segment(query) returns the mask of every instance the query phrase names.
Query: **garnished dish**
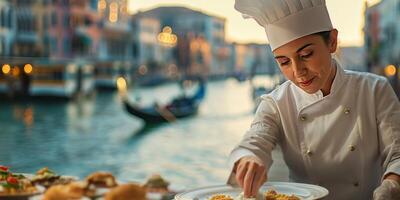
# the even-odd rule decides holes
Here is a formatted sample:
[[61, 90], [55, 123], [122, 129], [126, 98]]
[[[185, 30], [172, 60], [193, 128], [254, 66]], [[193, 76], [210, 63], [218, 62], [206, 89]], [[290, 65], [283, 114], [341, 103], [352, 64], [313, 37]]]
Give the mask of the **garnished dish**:
[[54, 185], [49, 188], [43, 196], [43, 200], [64, 200], [88, 198], [93, 199], [103, 196], [113, 190], [112, 188], [116, 188], [117, 184], [115, 177], [111, 173], [105, 172], [94, 172], [86, 177], [83, 181], [74, 181], [67, 184], [61, 185]]
[[147, 190], [147, 192], [159, 193], [163, 193], [164, 194], [169, 192], [168, 188], [169, 184], [169, 182], [167, 181], [159, 175], [158, 174], [154, 174], [149, 178], [145, 184], [145, 186]]
[[[111, 173], [98, 171], [89, 175], [84, 179], [80, 181], [78, 177], [60, 175], [46, 167], [39, 170], [34, 174], [24, 173], [14, 173], [10, 172], [9, 168], [0, 165], [0, 200], [52, 200], [86, 200], [90, 199], [95, 200], [156, 200], [173, 199], [176, 193], [170, 190], [168, 181], [167, 181], [159, 175], [154, 175], [149, 178], [145, 184], [133, 183], [125, 183], [117, 182], [116, 178]], [[155, 196], [148, 195], [153, 193]]]
[[222, 194], [218, 194], [211, 196], [212, 197], [208, 200], [234, 200], [231, 196]]
[[88, 186], [87, 182], [83, 181], [75, 181], [77, 182], [72, 182], [68, 184], [64, 185], [55, 185], [50, 187], [45, 193], [43, 197], [43, 200], [61, 200], [80, 199], [86, 196], [86, 197], [90, 197], [95, 196], [95, 190], [92, 188]]
[[47, 167], [44, 167], [36, 172], [36, 173], [32, 178], [32, 183], [36, 185], [40, 185], [46, 187], [44, 188], [48, 188], [54, 185], [65, 185], [72, 182], [76, 180], [76, 179], [72, 177], [64, 176], [59, 175], [52, 171]]
[[287, 195], [278, 193], [274, 190], [267, 190], [269, 191], [265, 192], [264, 197], [265, 195], [265, 200], [301, 200], [300, 198], [294, 195], [289, 195], [291, 196]]
[[106, 188], [110, 188], [114, 187], [118, 185], [115, 178], [111, 173], [107, 172], [95, 172], [87, 176], [85, 180], [91, 185], [94, 185], [95, 187]]
[[241, 193], [234, 198], [233, 199], [230, 195], [222, 194], [218, 194], [211, 196], [212, 197], [207, 200], [256, 200], [256, 198], [246, 198], [245, 199], [244, 194], [242, 191]]
[[24, 176], [19, 174], [14, 174], [10, 171], [8, 167], [2, 166], [0, 164], [0, 199], [1, 197], [10, 196], [28, 196], [37, 194], [40, 192], [37, 187], [34, 186], [31, 181]]

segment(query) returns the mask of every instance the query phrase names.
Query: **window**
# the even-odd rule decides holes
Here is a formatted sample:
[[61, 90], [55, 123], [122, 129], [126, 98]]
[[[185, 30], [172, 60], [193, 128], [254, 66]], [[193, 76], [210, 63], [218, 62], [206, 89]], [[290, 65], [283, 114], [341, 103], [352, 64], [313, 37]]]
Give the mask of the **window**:
[[51, 46], [50, 50], [51, 48], [51, 53], [56, 53], [58, 49], [58, 44], [56, 38], [52, 37], [50, 37], [50, 48]]
[[68, 13], [65, 13], [64, 16], [64, 27], [67, 28], [68, 28], [70, 23], [69, 24], [70, 20], [70, 17]]
[[43, 27], [46, 32], [49, 28], [49, 18], [47, 16], [49, 15], [45, 14], [42, 18], [43, 22]]
[[64, 54], [66, 55], [70, 55], [70, 45], [71, 47], [69, 38], [65, 37], [64, 40], [63, 48], [64, 50]]
[[14, 14], [12, 9], [9, 9], [7, 20], [7, 27], [11, 29], [12, 28], [12, 24], [13, 14]]
[[0, 9], [0, 27], [4, 27], [5, 25], [5, 20], [6, 20], [4, 15], [6, 14], [4, 13], [3, 9]]
[[55, 11], [54, 10], [51, 14], [51, 24], [52, 26], [56, 26], [57, 24], [57, 15]]

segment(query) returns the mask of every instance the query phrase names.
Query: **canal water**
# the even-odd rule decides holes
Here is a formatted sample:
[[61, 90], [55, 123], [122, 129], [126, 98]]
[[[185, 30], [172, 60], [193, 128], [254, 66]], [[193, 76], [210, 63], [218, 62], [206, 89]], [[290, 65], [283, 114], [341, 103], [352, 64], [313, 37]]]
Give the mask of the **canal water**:
[[[83, 178], [90, 173], [99, 170], [112, 172], [119, 180], [144, 182], [149, 175], [156, 173], [160, 174], [176, 186], [185, 189], [224, 183], [229, 173], [227, 158], [231, 150], [240, 140], [252, 121], [253, 115], [253, 102], [251, 98], [251, 88], [249, 82], [240, 83], [232, 79], [221, 81], [207, 83], [207, 95], [201, 107], [197, 116], [144, 130], [140, 130], [144, 123], [139, 119], [129, 115], [124, 111], [117, 92], [97, 92], [92, 98], [66, 102], [0, 102], [0, 165], [10, 166], [13, 170], [18, 172], [33, 173], [40, 168], [46, 166], [61, 174], [78, 176]], [[175, 84], [168, 84], [157, 87], [149, 88], [133, 88], [129, 90], [130, 101], [136, 101], [143, 105], [149, 105], [156, 101], [161, 104], [180, 94], [179, 87]], [[274, 153], [275, 161], [270, 172], [270, 180], [287, 181], [287, 170], [278, 151]], [[262, 82], [270, 80], [267, 78]]]

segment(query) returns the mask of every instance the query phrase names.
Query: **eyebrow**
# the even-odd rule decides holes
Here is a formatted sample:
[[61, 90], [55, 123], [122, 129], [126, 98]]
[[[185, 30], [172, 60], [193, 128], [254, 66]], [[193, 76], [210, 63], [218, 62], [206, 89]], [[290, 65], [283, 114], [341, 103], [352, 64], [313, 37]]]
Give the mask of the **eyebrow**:
[[[305, 48], [309, 46], [313, 45], [313, 43], [309, 43], [299, 48], [296, 52], [297, 53], [304, 49]], [[275, 59], [281, 58], [285, 58], [287, 56], [276, 56]]]

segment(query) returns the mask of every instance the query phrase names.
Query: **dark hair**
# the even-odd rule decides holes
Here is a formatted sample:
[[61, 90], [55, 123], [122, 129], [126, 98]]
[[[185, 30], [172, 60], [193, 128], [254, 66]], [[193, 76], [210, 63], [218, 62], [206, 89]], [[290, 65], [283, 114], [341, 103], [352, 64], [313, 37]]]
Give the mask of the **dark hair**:
[[330, 40], [330, 35], [331, 31], [324, 31], [315, 33], [316, 35], [320, 35], [326, 44], [329, 44]]

